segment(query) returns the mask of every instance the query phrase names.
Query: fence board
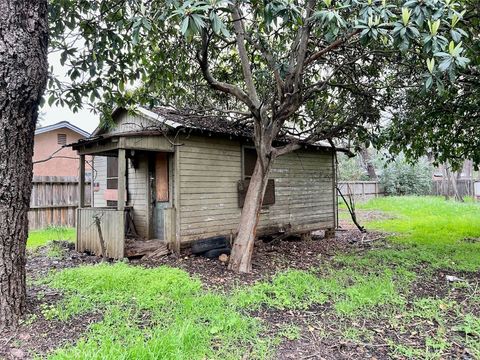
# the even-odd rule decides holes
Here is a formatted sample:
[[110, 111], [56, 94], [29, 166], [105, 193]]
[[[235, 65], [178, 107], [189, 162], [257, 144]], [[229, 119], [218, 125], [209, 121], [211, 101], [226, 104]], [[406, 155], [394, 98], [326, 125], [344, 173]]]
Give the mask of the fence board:
[[[471, 179], [457, 179], [456, 184], [457, 182], [457, 188], [460, 196], [465, 197], [474, 197], [474, 184], [475, 180]], [[453, 190], [452, 186], [445, 181], [441, 179], [435, 180], [432, 181], [432, 186], [431, 195], [441, 196], [445, 194], [443, 188], [449, 186], [449, 196], [454, 196]]]
[[384, 195], [383, 190], [377, 181], [342, 181], [337, 183], [340, 190], [344, 196], [351, 195], [358, 199], [365, 200]]
[[[60, 226], [75, 227], [76, 223], [75, 209], [78, 207], [78, 189], [79, 185], [77, 177], [67, 176], [34, 176], [32, 180], [32, 190], [30, 202], [30, 210], [28, 215], [29, 221], [29, 229], [40, 229], [52, 225]], [[85, 182], [85, 194], [86, 204], [89, 205], [91, 200], [91, 187], [90, 182]]]

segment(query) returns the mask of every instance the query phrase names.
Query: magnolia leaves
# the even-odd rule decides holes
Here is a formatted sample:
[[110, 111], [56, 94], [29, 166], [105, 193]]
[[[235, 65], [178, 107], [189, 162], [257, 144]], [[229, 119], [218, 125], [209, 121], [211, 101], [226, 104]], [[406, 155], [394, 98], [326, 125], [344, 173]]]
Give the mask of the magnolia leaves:
[[180, 31], [188, 41], [192, 41], [194, 36], [199, 33], [209, 25], [216, 35], [222, 35], [229, 38], [230, 34], [224, 22], [221, 18], [221, 14], [229, 12], [228, 6], [232, 3], [228, 0], [215, 1], [215, 0], [206, 2], [202, 1], [193, 1], [189, 0], [184, 2], [180, 7], [173, 11], [172, 17], [180, 17], [181, 19]]

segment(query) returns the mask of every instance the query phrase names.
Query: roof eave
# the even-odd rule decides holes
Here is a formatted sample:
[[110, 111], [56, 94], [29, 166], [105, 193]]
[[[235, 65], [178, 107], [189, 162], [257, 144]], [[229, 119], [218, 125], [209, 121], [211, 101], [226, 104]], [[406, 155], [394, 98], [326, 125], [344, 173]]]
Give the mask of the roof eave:
[[36, 129], [35, 131], [35, 135], [36, 135], [64, 128], [66, 128], [70, 130], [75, 132], [84, 137], [89, 137], [90, 135], [89, 133], [68, 122], [69, 121], [62, 121], [57, 123]]

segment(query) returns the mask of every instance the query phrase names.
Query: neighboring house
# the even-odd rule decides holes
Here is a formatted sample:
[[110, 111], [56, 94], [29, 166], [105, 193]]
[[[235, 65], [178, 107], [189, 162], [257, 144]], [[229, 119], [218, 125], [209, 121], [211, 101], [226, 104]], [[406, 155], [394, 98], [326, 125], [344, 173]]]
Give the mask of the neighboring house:
[[[93, 208], [80, 207], [77, 212], [77, 249], [101, 254], [98, 228], [92, 225], [92, 217], [101, 221], [101, 232], [105, 242], [108, 257], [121, 258], [125, 256], [125, 235], [132, 230], [142, 239], [157, 239], [167, 242], [172, 249], [177, 250], [199, 239], [220, 235], [233, 237], [238, 225], [243, 200], [256, 158], [250, 128], [224, 120], [184, 116], [176, 111], [162, 108], [150, 110], [140, 108], [135, 116], [122, 109], [117, 109], [113, 114], [114, 125], [108, 131], [97, 129], [92, 136], [73, 145], [81, 156], [80, 167], [84, 168], [84, 156], [94, 156], [94, 170], [98, 187], [93, 198]], [[297, 233], [306, 233], [320, 229], [333, 230], [336, 226], [336, 206], [335, 175], [333, 149], [327, 144], [305, 145], [303, 149], [278, 158], [273, 166], [257, 233], [268, 234], [286, 231]]]
[[66, 147], [65, 145], [76, 142], [89, 136], [89, 133], [73, 125], [66, 121], [63, 121], [58, 123], [38, 128], [35, 131], [33, 163], [33, 176], [78, 176], [78, 154], [70, 147]]

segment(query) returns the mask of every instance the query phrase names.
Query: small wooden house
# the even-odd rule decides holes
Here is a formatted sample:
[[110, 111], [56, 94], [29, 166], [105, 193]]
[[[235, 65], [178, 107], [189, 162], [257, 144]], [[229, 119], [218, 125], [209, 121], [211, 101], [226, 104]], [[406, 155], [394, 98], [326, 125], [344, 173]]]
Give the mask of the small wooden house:
[[[256, 160], [250, 129], [237, 123], [205, 117], [184, 116], [177, 111], [161, 108], [150, 110], [140, 108], [133, 114], [119, 108], [113, 113], [114, 125], [108, 130], [97, 129], [91, 137], [72, 144], [80, 156], [80, 179], [84, 179], [85, 156], [94, 156], [93, 167], [95, 187], [91, 207], [84, 207], [84, 194], [80, 194], [80, 204], [77, 214], [77, 250], [101, 254], [99, 232], [94, 219], [99, 219], [108, 257], [121, 258], [125, 256], [125, 238], [131, 232], [141, 239], [158, 239], [166, 242], [175, 252], [197, 240], [217, 235], [234, 236], [237, 228], [249, 178]], [[261, 213], [258, 234], [266, 234], [283, 232], [306, 233], [321, 229], [334, 229], [336, 225], [336, 203], [334, 150], [328, 145], [306, 146], [302, 149], [278, 158], [273, 166]]]

